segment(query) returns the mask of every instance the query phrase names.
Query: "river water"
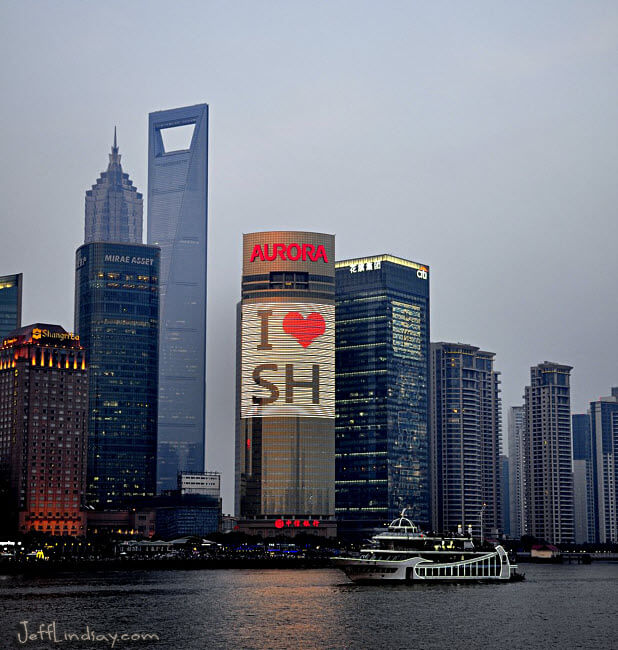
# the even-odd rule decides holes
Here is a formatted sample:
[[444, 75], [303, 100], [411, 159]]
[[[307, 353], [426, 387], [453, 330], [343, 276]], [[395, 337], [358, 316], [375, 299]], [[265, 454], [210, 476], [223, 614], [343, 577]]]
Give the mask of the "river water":
[[[50, 649], [119, 648], [202, 650], [206, 648], [313, 648], [346, 649], [366, 648], [451, 650], [484, 648], [527, 649], [618, 649], [618, 564], [594, 563], [590, 565], [520, 565], [526, 576], [525, 582], [507, 584], [360, 586], [352, 584], [336, 569], [299, 570], [121, 571], [56, 575], [51, 577], [0, 576], [0, 648]], [[136, 640], [138, 634], [156, 634], [160, 640]]]

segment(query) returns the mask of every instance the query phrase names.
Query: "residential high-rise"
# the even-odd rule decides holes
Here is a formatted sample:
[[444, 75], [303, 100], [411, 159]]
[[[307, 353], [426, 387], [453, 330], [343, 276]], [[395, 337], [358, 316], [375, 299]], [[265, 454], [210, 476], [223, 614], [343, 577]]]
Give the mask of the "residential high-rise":
[[572, 414], [573, 477], [574, 489], [574, 538], [576, 543], [594, 543], [596, 538], [595, 505], [593, 474], [592, 444], [590, 422], [590, 414]]
[[245, 234], [243, 238], [243, 267], [238, 348], [240, 356], [238, 384], [237, 457], [237, 511], [242, 519], [240, 529], [267, 535], [308, 530], [315, 534], [333, 535], [336, 528], [334, 520], [335, 506], [335, 289], [334, 236], [323, 233], [277, 231]]
[[369, 257], [336, 262], [336, 512], [340, 534], [365, 537], [377, 527], [393, 519], [405, 508], [409, 508], [409, 515], [418, 525], [427, 526], [429, 522], [429, 410], [428, 397], [429, 375], [429, 271], [428, 266], [389, 255]]
[[611, 396], [601, 398], [590, 403], [590, 422], [592, 446], [591, 450], [592, 462], [592, 480], [595, 510], [594, 514], [595, 532], [595, 541], [602, 544], [618, 542], [618, 386], [611, 389]]
[[160, 274], [161, 306], [159, 393], [158, 489], [174, 489], [179, 471], [204, 471], [205, 405], [206, 282], [208, 151], [208, 105], [193, 106], [150, 113], [149, 120], [148, 190], [148, 243], [161, 247], [161, 270]]
[[116, 131], [114, 129], [114, 140], [107, 170], [102, 173], [90, 190], [86, 191], [85, 208], [85, 243], [96, 242], [111, 242], [142, 243], [143, 201], [142, 195], [133, 185], [128, 174], [124, 173], [120, 162], [121, 158], [117, 144]]
[[527, 461], [525, 468], [526, 478], [526, 530], [530, 535], [556, 544], [574, 541], [574, 519], [570, 391], [570, 373], [572, 367], [546, 361], [531, 368], [531, 384], [525, 388], [525, 423], [524, 444]]
[[509, 483], [510, 537], [518, 538], [527, 533], [525, 526], [526, 521], [525, 514], [526, 495], [525, 484], [525, 466], [526, 460], [524, 444], [525, 416], [525, 409], [522, 405], [509, 407], [507, 420], [509, 457]]
[[493, 369], [494, 353], [482, 351], [477, 347], [468, 344], [439, 342], [431, 344], [431, 441], [433, 478], [432, 482], [433, 524], [436, 530], [451, 531], [471, 525], [475, 536], [481, 533], [485, 536], [498, 534], [501, 523], [501, 473], [500, 460], [501, 424], [499, 388], [499, 373]]
[[0, 347], [0, 478], [3, 507], [3, 527], [25, 533], [31, 530], [57, 535], [85, 535], [85, 516], [83, 509], [86, 475], [86, 459], [88, 383], [84, 351], [78, 337], [55, 325], [38, 323], [17, 329], [4, 338]]
[[0, 339], [21, 326], [22, 298], [22, 288], [23, 276], [20, 272], [19, 274], [0, 276]]
[[156, 247], [137, 244], [96, 242], [83, 245], [76, 251], [75, 327], [85, 348], [90, 375], [89, 408], [88, 503], [100, 509], [118, 507], [134, 498], [154, 495], [156, 490], [156, 456], [158, 387], [159, 251]]
[[511, 536], [510, 525], [510, 464], [509, 457], [504, 455], [500, 455], [501, 473], [501, 507], [502, 519], [500, 528], [506, 536]]

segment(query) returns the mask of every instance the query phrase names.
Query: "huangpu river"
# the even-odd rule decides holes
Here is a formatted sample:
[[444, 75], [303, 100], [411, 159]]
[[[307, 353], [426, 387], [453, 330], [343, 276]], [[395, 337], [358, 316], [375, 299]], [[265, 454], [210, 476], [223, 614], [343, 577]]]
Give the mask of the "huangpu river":
[[336, 569], [275, 570], [118, 571], [60, 574], [44, 577], [0, 576], [0, 648], [50, 649], [97, 648], [139, 648], [197, 650], [216, 648], [249, 649], [284, 648], [356, 649], [361, 648], [458, 650], [463, 649], [609, 649], [618, 647], [618, 564], [594, 563], [590, 565], [519, 565], [527, 580], [508, 584], [361, 586], [352, 584]]

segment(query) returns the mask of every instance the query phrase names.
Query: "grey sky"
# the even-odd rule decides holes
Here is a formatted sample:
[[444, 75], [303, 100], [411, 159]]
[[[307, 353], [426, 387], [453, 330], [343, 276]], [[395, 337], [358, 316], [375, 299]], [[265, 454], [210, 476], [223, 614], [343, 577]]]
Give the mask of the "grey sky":
[[530, 366], [546, 359], [572, 364], [573, 410], [580, 411], [618, 382], [617, 322], [618, 2], [550, 2], [309, 2], [14, 2], [5, 0], [0, 9], [2, 59], [0, 117], [3, 151], [1, 159], [0, 274], [24, 271], [24, 320], [57, 322], [72, 330], [75, 248], [83, 242], [84, 193], [105, 167], [116, 123], [124, 169], [146, 195], [147, 112], [202, 102], [210, 103], [210, 165], [207, 465], [224, 473], [225, 511], [233, 508], [233, 372], [235, 303], [239, 296], [241, 232], [278, 228], [335, 232], [338, 258], [388, 252], [431, 265], [431, 339], [467, 342], [497, 353], [496, 366], [503, 374], [503, 404], [519, 404]]

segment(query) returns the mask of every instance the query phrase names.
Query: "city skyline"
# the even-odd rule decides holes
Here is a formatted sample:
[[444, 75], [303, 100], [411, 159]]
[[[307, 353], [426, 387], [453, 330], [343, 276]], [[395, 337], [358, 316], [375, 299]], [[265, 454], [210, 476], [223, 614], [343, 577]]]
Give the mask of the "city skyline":
[[[16, 6], [2, 10], [12, 26], [8, 46], [21, 56], [19, 66], [5, 68], [7, 102], [3, 105], [5, 157], [1, 188], [6, 199], [1, 226], [11, 245], [4, 256], [1, 274], [24, 273], [24, 322], [59, 322], [68, 330], [72, 321], [73, 250], [82, 242], [83, 188], [91, 185], [115, 124], [136, 186], [146, 188], [146, 115], [154, 110], [207, 100], [210, 104], [212, 141], [209, 273], [208, 404], [216, 404], [207, 422], [208, 469], [222, 469], [227, 512], [231, 510], [233, 452], [233, 371], [224, 361], [233, 354], [234, 303], [238, 300], [239, 246], [242, 232], [281, 228], [335, 232], [340, 260], [385, 252], [427, 262], [432, 268], [432, 340], [462, 340], [494, 350], [502, 376], [502, 409], [521, 403], [529, 366], [545, 359], [572, 365], [572, 407], [579, 413], [616, 383], [617, 350], [609, 348], [617, 318], [612, 282], [617, 267], [613, 250], [616, 161], [609, 144], [616, 139], [615, 31], [616, 8], [609, 3], [539, 6], [532, 22], [525, 7], [502, 7], [485, 17], [456, 8], [386, 8], [380, 15], [342, 2], [340, 6], [307, 10], [292, 6], [284, 17], [273, 9], [247, 10], [245, 15], [200, 9], [189, 24], [183, 12], [164, 12], [171, 31], [201, 35], [187, 50], [164, 54], [155, 45], [152, 16], [127, 6], [126, 21], [114, 27], [119, 48], [104, 48], [110, 71], [92, 75], [100, 53], [81, 46], [87, 36], [71, 29], [73, 5], [52, 10], [41, 5], [35, 14]], [[113, 8], [96, 7], [90, 29], [96, 34], [113, 19]], [[114, 70], [126, 67], [128, 54], [141, 83], [120, 85]], [[80, 78], [85, 86], [78, 96], [60, 78]], [[143, 36], [131, 27], [141, 23]]]

